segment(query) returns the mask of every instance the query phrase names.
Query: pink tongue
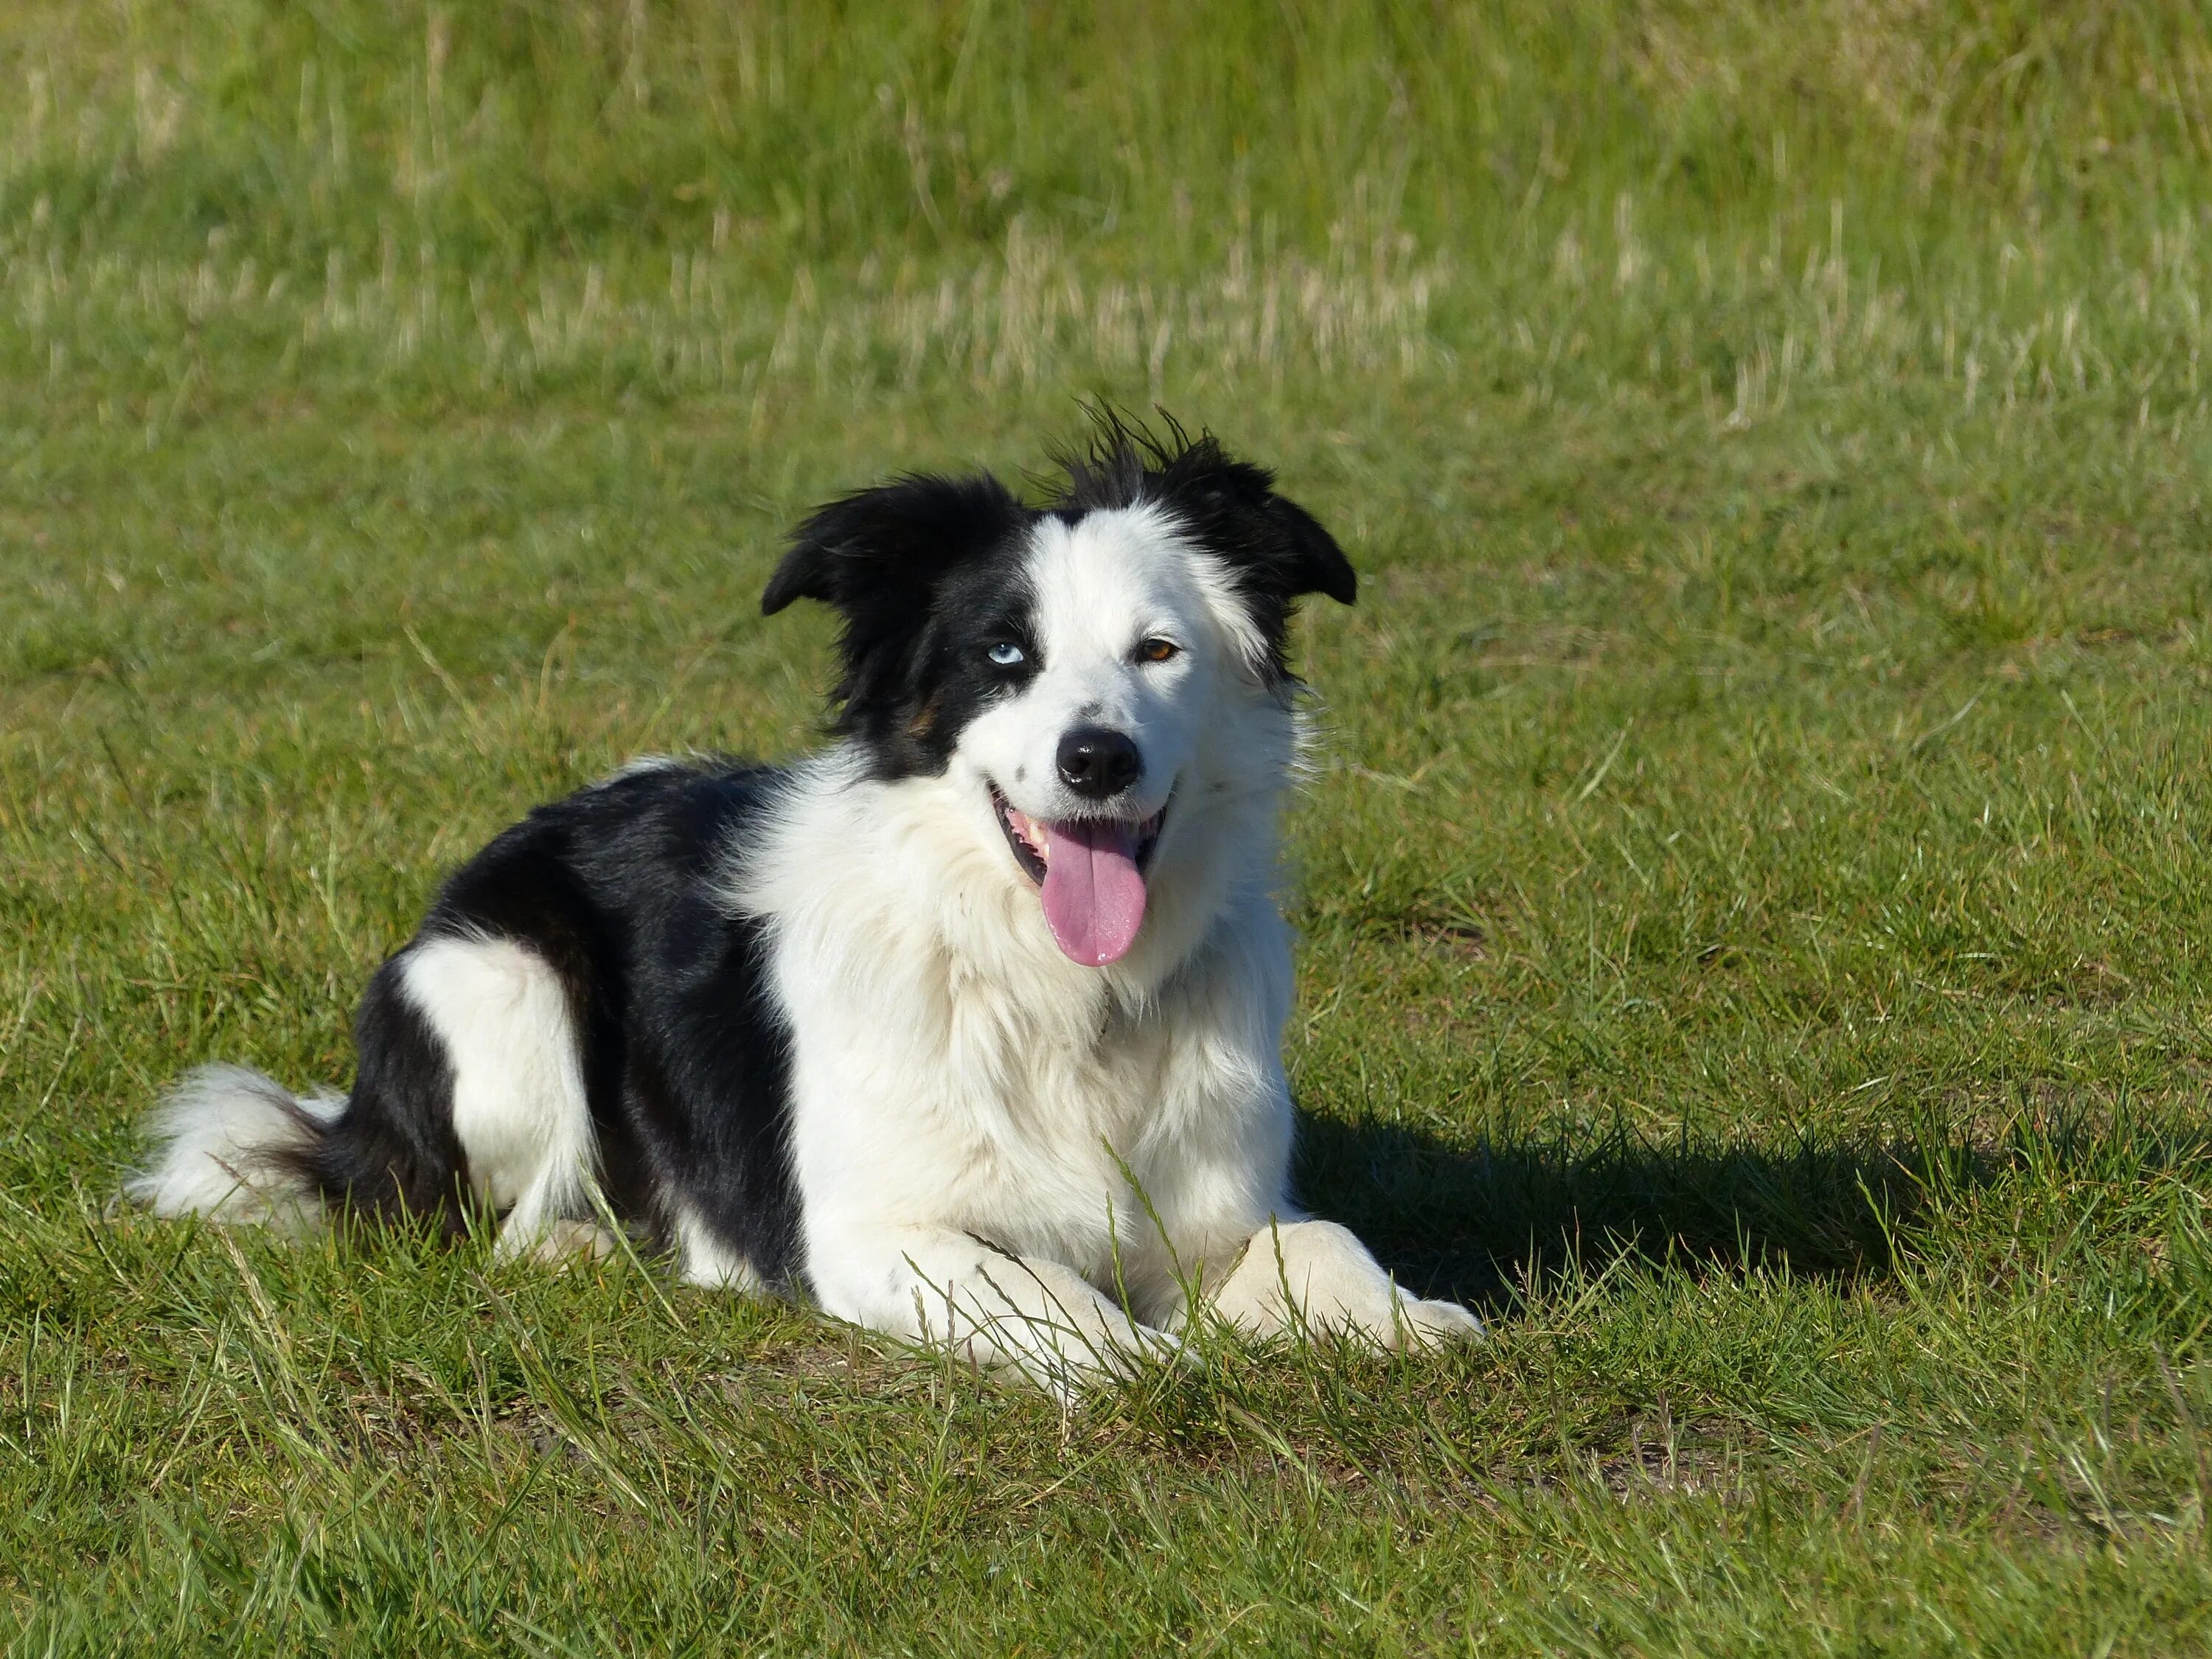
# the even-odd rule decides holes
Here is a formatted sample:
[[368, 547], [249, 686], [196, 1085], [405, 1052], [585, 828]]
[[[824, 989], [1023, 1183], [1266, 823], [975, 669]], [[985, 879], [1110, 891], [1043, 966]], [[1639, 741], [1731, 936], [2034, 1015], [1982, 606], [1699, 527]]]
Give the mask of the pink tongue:
[[1047, 825], [1049, 848], [1041, 899], [1046, 919], [1060, 949], [1069, 958], [1085, 966], [1099, 967], [1116, 961], [1127, 952], [1143, 921], [1146, 900], [1146, 882], [1135, 866], [1137, 829], [1133, 823], [1073, 821]]

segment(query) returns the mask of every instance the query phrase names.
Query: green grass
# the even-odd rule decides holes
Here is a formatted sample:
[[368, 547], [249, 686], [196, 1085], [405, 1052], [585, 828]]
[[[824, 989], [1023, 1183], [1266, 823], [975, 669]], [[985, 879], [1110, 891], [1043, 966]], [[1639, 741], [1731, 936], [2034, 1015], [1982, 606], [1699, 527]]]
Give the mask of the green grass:
[[[737, 7], [205, 3], [12, 8], [0, 26], [0, 1621], [22, 1651], [2178, 1652], [2212, 1648], [2212, 1121], [2207, 1121], [2212, 720], [2210, 26], [2197, 7], [1923, 3], [1242, 7]], [[293, 1248], [114, 1212], [136, 1116], [182, 1067], [216, 1056], [342, 1083], [352, 998], [450, 866], [526, 806], [644, 750], [690, 744], [787, 755], [815, 739], [828, 624], [756, 612], [781, 530], [823, 494], [918, 465], [1034, 465], [1094, 395], [1167, 406], [1272, 465], [1353, 550], [1363, 602], [1299, 625], [1325, 738], [1292, 818], [1302, 999], [1288, 1036], [1309, 1197], [1365, 1232], [1410, 1280], [1484, 1305], [1493, 1340], [1447, 1358], [1210, 1352], [1197, 1375], [1145, 1378], [1070, 1411], [788, 1309], [694, 1294], [632, 1265], [550, 1277], [396, 1237]]]

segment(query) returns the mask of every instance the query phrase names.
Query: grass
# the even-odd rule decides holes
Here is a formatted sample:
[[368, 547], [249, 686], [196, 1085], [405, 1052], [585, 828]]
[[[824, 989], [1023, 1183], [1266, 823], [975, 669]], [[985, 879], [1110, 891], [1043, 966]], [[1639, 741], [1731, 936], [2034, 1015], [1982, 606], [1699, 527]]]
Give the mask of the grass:
[[[2212, 31], [2189, 5], [2052, 9], [1957, 0], [1518, 7], [850, 8], [330, 4], [17, 7], [0, 24], [0, 1623], [21, 1650], [2184, 1652], [2212, 1647], [2212, 1139], [2206, 1121], [2212, 644], [2206, 355]], [[1492, 1341], [1445, 1358], [1210, 1351], [1198, 1376], [1145, 1378], [1069, 1412], [787, 1308], [693, 1294], [631, 1264], [553, 1277], [395, 1237], [293, 1249], [113, 1212], [136, 1116], [190, 1062], [238, 1057], [300, 1083], [345, 1079], [351, 999], [448, 866], [529, 804], [653, 747], [794, 752], [817, 732], [827, 623], [756, 613], [780, 531], [823, 494], [906, 465], [1034, 465], [1085, 394], [1165, 404], [1272, 464], [1354, 550], [1363, 602], [1300, 624], [1326, 738], [1292, 820], [1302, 999], [1286, 1043], [1304, 1118], [1301, 1183], [1417, 1282], [1490, 1310]]]

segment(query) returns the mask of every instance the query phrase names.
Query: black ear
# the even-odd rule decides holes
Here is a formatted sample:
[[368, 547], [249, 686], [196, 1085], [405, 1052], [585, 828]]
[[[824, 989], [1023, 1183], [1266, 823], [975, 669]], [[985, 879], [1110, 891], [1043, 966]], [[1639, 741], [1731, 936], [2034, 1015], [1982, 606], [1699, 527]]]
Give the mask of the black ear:
[[1272, 471], [1232, 458], [1210, 433], [1193, 437], [1165, 415], [1166, 438], [1109, 408], [1092, 410], [1094, 434], [1087, 453], [1063, 457], [1070, 478], [1061, 505], [1077, 508], [1114, 508], [1154, 501], [1172, 510], [1198, 541], [1224, 562], [1269, 630], [1277, 633], [1297, 599], [1316, 592], [1347, 605], [1357, 599], [1357, 575], [1336, 540], [1305, 510], [1274, 492]]
[[892, 616], [920, 605], [948, 569], [976, 553], [1002, 544], [1025, 524], [1030, 514], [1002, 483], [987, 473], [960, 478], [914, 475], [835, 501], [817, 509], [794, 531], [788, 550], [762, 594], [762, 611], [771, 616], [800, 598], [830, 604], [854, 623], [871, 611]]
[[1356, 573], [1334, 537], [1306, 510], [1270, 489], [1257, 509], [1268, 526], [1268, 538], [1280, 550], [1273, 578], [1286, 598], [1292, 599], [1316, 592], [1346, 606], [1356, 603], [1358, 582]]
[[844, 620], [839, 646], [843, 671], [830, 696], [840, 731], [890, 730], [893, 707], [911, 688], [931, 624], [933, 597], [951, 572], [972, 560], [1012, 544], [1034, 517], [997, 479], [982, 474], [959, 478], [915, 475], [833, 501], [817, 510], [794, 532], [788, 551], [762, 594], [763, 611], [772, 615], [802, 597], [830, 605]]
[[1274, 475], [1266, 468], [1232, 459], [1209, 434], [1185, 446], [1157, 473], [1150, 493], [1183, 516], [1209, 550], [1226, 562], [1249, 597], [1269, 599], [1286, 609], [1304, 594], [1317, 592], [1349, 605], [1357, 599], [1357, 574], [1333, 536], [1304, 509], [1273, 491]]

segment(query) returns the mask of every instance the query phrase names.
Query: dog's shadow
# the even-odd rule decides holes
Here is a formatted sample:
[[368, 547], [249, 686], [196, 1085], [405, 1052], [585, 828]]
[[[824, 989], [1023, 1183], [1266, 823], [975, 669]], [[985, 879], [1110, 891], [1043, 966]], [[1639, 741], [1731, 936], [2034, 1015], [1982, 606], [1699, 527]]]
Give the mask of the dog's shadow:
[[1564, 1139], [1455, 1145], [1400, 1127], [1353, 1126], [1301, 1112], [1296, 1176], [1298, 1195], [1316, 1213], [1348, 1224], [1409, 1290], [1499, 1312], [1528, 1290], [1571, 1271], [1594, 1271], [1627, 1255], [1698, 1271], [1735, 1273], [1784, 1266], [1799, 1275], [1844, 1279], [1888, 1273], [1899, 1240], [1909, 1233], [1936, 1194], [1984, 1183], [2003, 1160], [1966, 1139], [1913, 1139], [1853, 1146], [1807, 1139], [1783, 1152], [1689, 1138], [1657, 1145], [1619, 1132], [1583, 1145]]

